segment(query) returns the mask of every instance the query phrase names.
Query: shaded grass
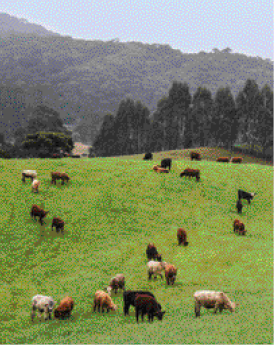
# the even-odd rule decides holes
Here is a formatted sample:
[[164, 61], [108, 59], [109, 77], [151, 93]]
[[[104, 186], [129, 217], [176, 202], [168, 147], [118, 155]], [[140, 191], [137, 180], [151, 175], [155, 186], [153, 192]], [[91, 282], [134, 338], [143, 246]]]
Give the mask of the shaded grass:
[[[212, 343], [271, 343], [273, 331], [272, 321], [273, 295], [273, 259], [272, 206], [273, 194], [272, 181], [273, 173], [270, 167], [255, 165], [228, 165], [205, 161], [197, 162], [177, 160], [169, 174], [155, 174], [151, 168], [154, 162], [139, 161], [115, 158], [101, 159], [94, 158], [77, 160], [67, 159], [60, 160], [40, 159], [0, 161], [1, 194], [0, 243], [1, 276], [0, 281], [0, 296], [2, 312], [0, 316], [0, 343]], [[136, 324], [133, 307], [129, 317], [124, 317], [122, 294], [112, 296], [118, 307], [118, 311], [103, 315], [93, 311], [93, 296], [95, 291], [106, 286], [112, 276], [122, 272], [126, 277], [126, 288], [131, 289], [146, 289], [152, 291], [166, 312], [163, 321], [154, 320], [154, 324], [148, 324], [146, 316], [144, 323]], [[30, 300], [37, 293], [53, 296], [58, 301], [68, 294], [75, 299], [75, 307], [70, 321], [30, 322]], [[239, 304], [238, 312], [231, 314], [227, 311], [213, 316], [212, 311], [202, 309], [200, 320], [194, 317], [193, 293], [200, 289], [224, 290], [231, 299]], [[154, 242], [165, 261], [175, 264], [178, 269], [178, 277], [174, 286], [167, 286], [164, 280], [148, 281], [147, 275], [145, 250], [148, 242]], [[31, 193], [31, 182], [22, 183], [20, 177], [22, 169], [35, 169], [42, 183], [39, 194]], [[259, 193], [249, 206], [244, 200], [243, 214], [239, 217], [235, 212], [238, 188]], [[31, 219], [29, 213], [33, 202], [50, 211], [43, 226]], [[68, 185], [50, 185], [50, 172], [58, 169], [67, 172], [72, 179]], [[187, 166], [201, 169], [201, 182], [179, 178], [179, 172]], [[176, 232], [178, 227], [184, 227], [188, 231], [189, 247], [177, 247]], [[54, 216], [60, 216], [66, 223], [64, 236], [51, 231], [51, 221]], [[248, 232], [246, 237], [235, 236], [232, 227], [234, 218], [240, 218], [245, 224]]]

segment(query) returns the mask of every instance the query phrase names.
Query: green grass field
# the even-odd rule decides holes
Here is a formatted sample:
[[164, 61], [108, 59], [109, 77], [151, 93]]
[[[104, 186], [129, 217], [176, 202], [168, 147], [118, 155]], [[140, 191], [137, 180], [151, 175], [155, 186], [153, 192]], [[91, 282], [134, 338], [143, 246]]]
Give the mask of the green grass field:
[[[57, 160], [48, 159], [0, 160], [0, 262], [1, 266], [0, 287], [0, 343], [44, 343], [59, 344], [96, 343], [219, 344], [253, 344], [273, 343], [273, 168], [265, 165], [250, 164], [234, 165], [207, 161], [195, 162], [183, 159], [174, 161], [170, 174], [158, 174], [152, 171], [152, 165], [160, 162], [157, 157], [153, 162], [124, 157], [120, 158], [67, 159]], [[103, 314], [93, 311], [93, 296], [96, 290], [106, 287], [110, 279], [118, 273], [126, 275], [126, 289], [145, 289], [153, 292], [166, 313], [162, 322], [155, 319], [150, 325], [146, 315], [144, 322], [136, 323], [134, 308], [130, 308], [130, 316], [124, 317], [122, 292], [111, 296], [118, 307], [118, 311]], [[74, 298], [75, 306], [70, 320], [31, 321], [31, 299], [36, 293], [51, 296], [59, 302], [66, 294]], [[212, 310], [201, 309], [201, 318], [195, 318], [193, 293], [200, 289], [222, 290], [239, 305], [234, 314], [226, 310], [215, 315]], [[164, 260], [178, 267], [178, 275], [174, 286], [167, 286], [165, 280], [148, 281], [145, 250], [149, 242], [154, 242]], [[238, 188], [258, 193], [249, 206], [245, 200], [242, 216], [237, 215], [235, 206]], [[38, 179], [42, 181], [39, 194], [32, 193], [30, 179], [24, 185], [21, 180], [22, 169], [37, 170]], [[31, 219], [30, 212], [32, 204], [37, 204], [50, 211], [43, 226]], [[62, 186], [59, 181], [56, 186], [50, 184], [50, 171], [66, 171], [72, 179], [68, 185]], [[183, 179], [178, 175], [186, 167], [200, 168], [202, 181]], [[54, 216], [59, 216], [66, 222], [64, 236], [51, 231], [51, 221]], [[176, 235], [178, 226], [187, 229], [189, 247], [178, 247]], [[233, 222], [236, 217], [246, 224], [247, 236], [238, 236], [233, 233]]]

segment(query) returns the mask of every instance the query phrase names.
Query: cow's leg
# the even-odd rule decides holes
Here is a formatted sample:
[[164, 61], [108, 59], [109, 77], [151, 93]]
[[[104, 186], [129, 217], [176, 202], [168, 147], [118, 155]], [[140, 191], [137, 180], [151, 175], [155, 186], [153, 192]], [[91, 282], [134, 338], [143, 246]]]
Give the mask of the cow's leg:
[[36, 308], [33, 306], [32, 309], [31, 317], [32, 321], [34, 321], [35, 313]]
[[148, 279], [151, 280], [152, 273], [150, 272], [148, 272], [149, 276]]
[[142, 309], [141, 315], [142, 319], [142, 323], [144, 321], [144, 317], [145, 313]]
[[248, 201], [249, 205], [251, 202], [249, 198]]
[[195, 313], [196, 317], [199, 317], [200, 315], [200, 304], [197, 302], [195, 302]]
[[139, 315], [139, 311], [136, 307], [136, 314], [135, 312], [136, 318], [136, 320], [138, 324]]
[[214, 309], [214, 313], [217, 313], [217, 311], [219, 307], [219, 303], [217, 302], [216, 301]]
[[221, 312], [222, 314], [222, 312], [224, 308], [221, 304], [219, 307], [220, 314]]
[[160, 278], [163, 279], [163, 277], [161, 273], [158, 274], [162, 277]]

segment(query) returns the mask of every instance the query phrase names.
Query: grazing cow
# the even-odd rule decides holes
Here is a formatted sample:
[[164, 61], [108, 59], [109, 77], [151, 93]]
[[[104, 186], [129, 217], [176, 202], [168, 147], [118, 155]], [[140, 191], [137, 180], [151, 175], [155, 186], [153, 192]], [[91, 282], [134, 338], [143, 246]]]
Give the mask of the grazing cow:
[[219, 291], [199, 290], [201, 291], [197, 291], [194, 293], [195, 305], [195, 311], [196, 317], [200, 316], [200, 308], [203, 307], [208, 309], [213, 308], [214, 308], [214, 313], [216, 313], [218, 308], [221, 313], [223, 309], [228, 309], [232, 312], [235, 312], [236, 304], [233, 302], [231, 302], [227, 295], [223, 292]]
[[162, 270], [164, 270], [167, 263], [165, 262], [159, 262], [151, 260], [147, 263], [148, 271], [148, 279], [151, 280], [152, 275], [154, 275], [154, 279], [158, 278], [157, 277], [157, 275], [160, 275], [163, 280], [163, 277], [161, 273]]
[[165, 313], [165, 311], [161, 311], [159, 307], [159, 305], [156, 301], [154, 297], [147, 295], [138, 295], [137, 293], [135, 300], [135, 305], [136, 319], [138, 324], [139, 314], [141, 312], [142, 321], [143, 321], [144, 315], [148, 313], [148, 318], [149, 322], [153, 322], [154, 316], [155, 316], [159, 319], [157, 320], [162, 320]]
[[[137, 295], [148, 295], [154, 298], [156, 297], [151, 293], [152, 292], [138, 290], [136, 291], [126, 290], [128, 291], [124, 291], [123, 295], [124, 305], [124, 314], [125, 316], [129, 314], [129, 311], [130, 305], [135, 306], [135, 299]], [[158, 305], [160, 310], [161, 310], [161, 307], [159, 303]]]
[[231, 159], [231, 163], [242, 163], [243, 159], [242, 157], [232, 157]]
[[64, 224], [65, 224], [63, 220], [61, 218], [57, 217], [55, 217], [54, 219], [53, 217], [52, 226], [52, 230], [53, 232], [53, 227], [55, 227], [57, 233], [58, 232], [59, 232], [60, 229], [63, 234], [64, 230]]
[[184, 228], [179, 228], [177, 231], [178, 246], [179, 245], [184, 244], [182, 245], [186, 246], [188, 245], [187, 238], [187, 234], [186, 230], [182, 229]]
[[171, 158], [166, 158], [161, 161], [161, 167], [163, 168], [167, 168], [168, 166], [170, 171], [171, 170], [172, 160]]
[[253, 199], [256, 194], [257, 193], [249, 193], [242, 190], [238, 190], [238, 198], [239, 200], [243, 199], [247, 200], [250, 205], [251, 201], [252, 199], [253, 201]]
[[40, 181], [35, 179], [34, 181], [33, 179], [32, 186], [32, 192], [36, 190], [37, 194], [39, 191], [38, 189], [41, 184], [41, 182]]
[[98, 310], [100, 313], [100, 307], [102, 311], [103, 314], [105, 307], [107, 310], [107, 314], [109, 311], [110, 310], [117, 310], [117, 305], [114, 304], [111, 298], [107, 293], [102, 290], [97, 290], [99, 291], [96, 291], [94, 299], [94, 311], [96, 310], [96, 306], [98, 306]]
[[123, 274], [117, 274], [115, 277], [111, 278], [111, 280], [108, 287], [107, 288], [107, 292], [110, 293], [112, 289], [113, 291], [114, 289], [115, 295], [118, 291], [118, 289], [125, 290], [125, 278]]
[[22, 181], [25, 182], [25, 178], [30, 178], [32, 181], [33, 183], [33, 181], [37, 176], [37, 172], [34, 170], [23, 170], [22, 173]]
[[238, 200], [236, 204], [236, 207], [239, 215], [240, 213], [241, 215], [242, 211], [243, 205], [241, 201], [242, 200]]
[[219, 162], [227, 162], [227, 164], [230, 160], [230, 158], [228, 157], [219, 157], [219, 159], [218, 157], [216, 161]]
[[184, 170], [180, 175], [180, 177], [181, 177], [185, 176], [190, 178], [192, 177], [196, 177], [196, 181], [199, 182], [200, 178], [200, 170], [196, 169], [192, 169], [188, 168]]
[[64, 181], [68, 182], [70, 179], [67, 173], [55, 172], [51, 172], [51, 175], [52, 179], [51, 184], [54, 183], [55, 183], [56, 186], [56, 180], [60, 180], [61, 179], [62, 181], [62, 185], [64, 185]]
[[41, 295], [37, 295], [32, 298], [32, 309], [31, 318], [33, 322], [35, 315], [35, 311], [38, 310], [38, 316], [41, 322], [41, 316], [44, 311], [45, 313], [45, 320], [51, 319], [51, 314], [56, 303], [53, 299], [52, 297], [45, 296]]
[[154, 259], [160, 262], [162, 261], [162, 254], [159, 254], [154, 244], [153, 243], [149, 243], [146, 250], [146, 254], [149, 261], [150, 260]]
[[153, 154], [151, 153], [146, 153], [143, 159], [144, 160], [153, 160]]
[[235, 219], [233, 224], [234, 232], [238, 233], [240, 235], [245, 235], [246, 233], [244, 222], [243, 224], [240, 220], [236, 219]]
[[159, 173], [169, 173], [169, 170], [166, 169], [161, 167], [158, 165], [154, 165], [153, 167], [153, 171], [154, 170]]
[[191, 160], [195, 160], [200, 161], [201, 160], [201, 156], [200, 153], [195, 152], [191, 152], [190, 156]]
[[43, 219], [49, 212], [50, 211], [45, 211], [37, 205], [33, 205], [31, 210], [30, 214], [32, 218], [36, 219], [37, 215], [40, 219], [41, 226], [43, 223]]
[[172, 284], [173, 286], [176, 279], [177, 272], [177, 268], [175, 266], [171, 264], [167, 264], [165, 268], [165, 275], [167, 284], [168, 286], [171, 282], [171, 286]]
[[71, 314], [71, 310], [72, 311], [74, 306], [74, 302], [72, 298], [68, 296], [61, 300], [61, 301], [58, 307], [54, 310], [54, 314], [55, 318], [59, 319], [70, 318]]

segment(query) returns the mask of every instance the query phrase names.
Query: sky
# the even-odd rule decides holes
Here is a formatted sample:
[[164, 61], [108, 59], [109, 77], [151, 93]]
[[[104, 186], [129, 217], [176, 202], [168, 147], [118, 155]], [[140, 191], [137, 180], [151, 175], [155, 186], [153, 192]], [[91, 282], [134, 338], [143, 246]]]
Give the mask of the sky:
[[197, 53], [201, 51], [210, 52], [214, 48], [221, 50], [229, 47], [234, 52], [242, 53], [251, 56], [257, 56], [274, 60], [273, 45], [274, 40], [273, 29], [273, 0], [160, 0], [84, 0], [28, 0], [1, 1], [0, 11], [17, 17], [26, 19], [31, 23], [39, 24], [57, 33], [87, 40], [101, 40], [106, 41], [119, 38], [121, 42], [135, 41], [145, 43], [169, 44], [173, 49], [178, 49], [185, 53]]

